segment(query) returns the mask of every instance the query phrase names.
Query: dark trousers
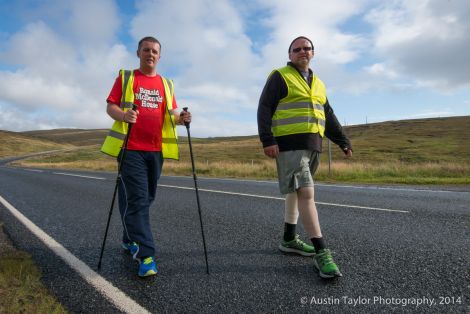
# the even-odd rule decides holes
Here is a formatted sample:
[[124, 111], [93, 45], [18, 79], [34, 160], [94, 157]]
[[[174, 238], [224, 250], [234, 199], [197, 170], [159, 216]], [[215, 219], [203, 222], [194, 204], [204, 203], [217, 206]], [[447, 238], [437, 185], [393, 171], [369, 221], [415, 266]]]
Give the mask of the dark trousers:
[[[123, 242], [135, 242], [139, 244], [139, 251], [136, 257], [141, 258], [151, 256], [153, 257], [155, 253], [155, 245], [150, 224], [149, 209], [155, 198], [158, 179], [160, 178], [163, 162], [163, 158], [161, 152], [155, 152], [135, 151], [129, 150], [126, 154], [121, 170], [121, 179], [119, 183], [119, 206], [123, 227]], [[122, 152], [117, 159], [120, 160]]]

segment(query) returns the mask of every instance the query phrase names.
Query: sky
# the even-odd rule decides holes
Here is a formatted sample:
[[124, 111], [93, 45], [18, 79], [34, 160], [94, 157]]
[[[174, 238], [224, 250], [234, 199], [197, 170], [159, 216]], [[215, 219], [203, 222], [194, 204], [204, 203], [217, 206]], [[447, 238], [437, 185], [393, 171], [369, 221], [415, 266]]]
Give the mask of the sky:
[[139, 61], [135, 53], [137, 43], [143, 36], [155, 36], [162, 44], [161, 58], [156, 72], [174, 80], [178, 107], [188, 107], [192, 114], [191, 135], [200, 137], [257, 135], [256, 113], [260, 95], [269, 72], [288, 63], [288, 46], [296, 36], [306, 36], [314, 42], [315, 55], [309, 66], [325, 84], [329, 101], [341, 124], [350, 125], [408, 119], [470, 115], [470, 1], [462, 0], [354, 0], [296, 0], [174, 0], [170, 1], [148, 0], [133, 1], [129, 0], [0, 0], [0, 129], [12, 131], [39, 130], [61, 128], [109, 128], [113, 122], [106, 112], [106, 99], [120, 68], [133, 69], [138, 67]]

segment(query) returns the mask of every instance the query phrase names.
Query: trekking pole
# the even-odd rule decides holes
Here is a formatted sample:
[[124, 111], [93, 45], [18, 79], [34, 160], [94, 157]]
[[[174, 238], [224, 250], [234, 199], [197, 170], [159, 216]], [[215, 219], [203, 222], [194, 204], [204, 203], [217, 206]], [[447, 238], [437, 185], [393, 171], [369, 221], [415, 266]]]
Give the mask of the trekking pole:
[[[109, 213], [105, 232], [100, 254], [98, 265], [98, 270], [100, 270], [101, 266], [102, 258], [104, 250], [108, 232], [109, 227], [116, 196], [119, 182], [121, 178], [121, 170], [126, 156], [128, 140], [130, 136], [133, 123], [129, 123], [128, 125], [128, 129], [127, 134], [125, 138], [124, 143], [122, 148], [123, 150], [122, 154], [121, 159], [118, 166], [118, 172], [117, 176], [111, 204], [109, 211]], [[137, 109], [135, 105], [134, 104], [132, 110], [133, 110]]]
[[[202, 237], [204, 249], [205, 258], [206, 266], [206, 271], [209, 276], [209, 270], [207, 254], [206, 244], [202, 218], [200, 203], [199, 195], [198, 190], [197, 179], [193, 154], [192, 147], [190, 132], [190, 123], [188, 122], [184, 122], [187, 132], [190, 151], [190, 153], [192, 168], [194, 182], [196, 194], [198, 210], [200, 222]], [[183, 107], [183, 111], [187, 112], [188, 107]]]

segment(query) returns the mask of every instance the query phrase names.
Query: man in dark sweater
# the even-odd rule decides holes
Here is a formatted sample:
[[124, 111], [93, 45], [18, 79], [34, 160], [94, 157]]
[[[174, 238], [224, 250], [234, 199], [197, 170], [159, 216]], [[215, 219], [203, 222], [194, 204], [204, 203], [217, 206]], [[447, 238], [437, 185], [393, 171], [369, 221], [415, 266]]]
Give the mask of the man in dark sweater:
[[[326, 136], [340, 147], [348, 158], [352, 156], [352, 147], [335, 115], [328, 101], [324, 84], [309, 68], [309, 64], [314, 55], [313, 45], [310, 39], [302, 36], [293, 40], [288, 49], [290, 62], [284, 67], [273, 71], [267, 81], [260, 98], [258, 110], [258, 129], [265, 155], [272, 158], [276, 158], [280, 190], [282, 194], [286, 194], [284, 235], [279, 248], [282, 252], [295, 253], [305, 256], [314, 256], [314, 264], [322, 278], [332, 278], [342, 276], [322, 235], [317, 211], [314, 200], [314, 189], [313, 176], [318, 166], [322, 145], [322, 138]], [[299, 215], [306, 231], [311, 239], [313, 246], [304, 243], [295, 232]]]

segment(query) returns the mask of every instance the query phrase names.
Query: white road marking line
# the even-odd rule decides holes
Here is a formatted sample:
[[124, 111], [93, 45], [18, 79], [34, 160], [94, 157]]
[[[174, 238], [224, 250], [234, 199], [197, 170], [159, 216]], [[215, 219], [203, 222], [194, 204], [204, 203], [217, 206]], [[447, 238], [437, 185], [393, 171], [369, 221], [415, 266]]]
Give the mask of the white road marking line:
[[363, 206], [355, 205], [340, 204], [332, 203], [318, 202], [314, 202], [317, 204], [325, 205], [329, 206], [342, 207], [353, 208], [364, 209], [380, 211], [392, 212], [407, 213], [411, 213], [408, 211], [404, 210], [392, 209], [380, 208]]
[[426, 192], [435, 193], [433, 192], [442, 193], [455, 193], [456, 191], [441, 190], [425, 189], [404, 188], [392, 187], [369, 186], [360, 186], [342, 185], [324, 184], [316, 183], [315, 185], [328, 187], [341, 188], [362, 189], [384, 190], [400, 191], [417, 192]]
[[24, 169], [25, 171], [36, 172], [41, 172], [41, 173], [45, 171], [37, 169]]
[[[409, 211], [393, 209], [370, 207], [354, 205], [340, 204], [320, 202], [316, 202], [316, 204], [320, 204], [322, 205], [342, 207], [353, 208], [373, 210], [380, 211], [394, 212], [405, 213], [410, 213]], [[281, 197], [267, 196], [252, 194], [241, 193], [222, 191], [216, 190], [202, 189], [198, 188], [199, 191], [209, 192], [214, 193], [234, 195], [261, 198], [268, 199], [285, 200], [285, 198]], [[182, 187], [178, 186], [168, 185], [159, 184], [159, 186], [171, 188], [191, 190], [196, 189], [192, 187]]]
[[87, 176], [74, 174], [68, 173], [57, 172], [53, 172], [53, 174], [62, 175], [78, 177], [85, 178], [100, 180], [106, 180], [106, 178], [101, 177]]
[[[198, 179], [202, 180], [211, 181], [227, 181], [246, 182], [266, 183], [273, 184], [278, 184], [278, 182], [276, 181], [270, 180], [272, 181], [266, 180], [261, 180], [247, 179], [245, 180], [241, 179], [227, 178], [207, 177], [199, 177], [198, 175]], [[187, 178], [192, 179], [192, 177], [184, 176], [172, 176], [167, 175], [162, 177], [174, 178], [178, 179], [183, 178]]]
[[[315, 186], [325, 187], [342, 188], [360, 189], [383, 190], [401, 191], [414, 192], [427, 192], [431, 193], [435, 192], [440, 193], [470, 193], [470, 192], [466, 191], [439, 190], [433, 189], [424, 189], [400, 187], [392, 187], [370, 186], [341, 185], [336, 184], [316, 183], [315, 181]], [[270, 180], [256, 180], [246, 179], [248, 180], [229, 178], [223, 178], [201, 177], [197, 176], [199, 180], [214, 181], [224, 181], [247, 182], [265, 183], [272, 184], [278, 184], [277, 180], [268, 181]], [[191, 177], [185, 176], [161, 176], [164, 177], [180, 179], [181, 178], [192, 179]]]
[[50, 249], [63, 260], [73, 269], [79, 273], [83, 278], [119, 309], [126, 313], [149, 313], [146, 309], [141, 306], [119, 289], [114, 286], [84, 263], [32, 222], [2, 197], [0, 195], [0, 202], [27, 228]]

